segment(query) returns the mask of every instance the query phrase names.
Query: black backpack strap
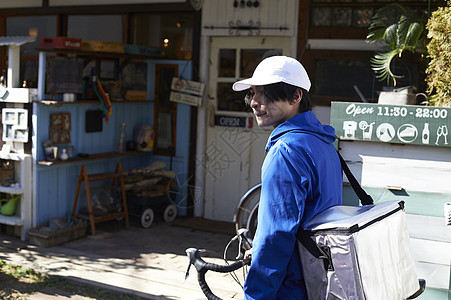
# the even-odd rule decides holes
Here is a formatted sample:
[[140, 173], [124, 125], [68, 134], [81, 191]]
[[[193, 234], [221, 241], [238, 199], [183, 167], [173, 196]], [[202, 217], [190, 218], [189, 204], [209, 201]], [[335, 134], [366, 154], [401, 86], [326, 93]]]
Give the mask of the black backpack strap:
[[[297, 238], [306, 249], [315, 257], [319, 259], [324, 259], [324, 262], [326, 270], [332, 268], [331, 259], [330, 255], [327, 253], [327, 249], [321, 249], [313, 240], [310, 236], [309, 232], [305, 231], [300, 225], [297, 234]], [[352, 187], [354, 191], [357, 195], [362, 205], [372, 205], [374, 202], [371, 196], [365, 192], [350, 170], [340, 153], [337, 151], [341, 164], [342, 168]]]
[[299, 228], [297, 234], [297, 238], [301, 243], [315, 258], [319, 259], [323, 259], [324, 266], [325, 270], [333, 270], [332, 258], [331, 256], [330, 249], [327, 247], [322, 247], [318, 246], [310, 236], [309, 232], [304, 230], [300, 227]]
[[365, 192], [350, 170], [340, 153], [337, 151], [342, 167], [342, 168], [352, 187], [354, 191], [357, 195], [362, 205], [372, 205], [374, 202], [371, 196]]

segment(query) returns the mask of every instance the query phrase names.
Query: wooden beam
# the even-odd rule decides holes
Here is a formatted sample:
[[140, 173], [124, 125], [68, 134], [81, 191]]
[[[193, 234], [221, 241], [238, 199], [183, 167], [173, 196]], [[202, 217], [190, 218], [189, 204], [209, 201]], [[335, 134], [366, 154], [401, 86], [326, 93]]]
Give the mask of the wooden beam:
[[309, 29], [308, 31], [309, 23], [309, 1], [307, 0], [300, 0], [299, 3], [298, 22], [297, 47], [297, 51], [296, 55], [299, 60], [302, 60], [302, 57], [307, 46], [308, 37]]
[[134, 4], [112, 5], [100, 5], [78, 6], [65, 6], [53, 7], [45, 6], [38, 8], [34, 7], [26, 8], [6, 8], [0, 10], [0, 16], [16, 16], [39, 15], [57, 15], [61, 14], [74, 15], [83, 15], [106, 14], [142, 13], [161, 13], [165, 12], [176, 13], [181, 13], [192, 12], [194, 11], [190, 4], [188, 2], [184, 3], [153, 4]]

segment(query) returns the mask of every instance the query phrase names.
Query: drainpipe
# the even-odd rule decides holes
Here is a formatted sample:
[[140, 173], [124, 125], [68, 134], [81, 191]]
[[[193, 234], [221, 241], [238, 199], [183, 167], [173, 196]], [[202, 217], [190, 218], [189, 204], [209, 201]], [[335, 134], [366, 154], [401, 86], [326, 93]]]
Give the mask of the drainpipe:
[[209, 90], [208, 83], [209, 53], [209, 37], [202, 35], [200, 41], [200, 65], [199, 76], [201, 82], [205, 83], [206, 87], [205, 88], [206, 92], [203, 97], [202, 101], [202, 105], [198, 107], [197, 122], [197, 135], [195, 167], [194, 211], [194, 217], [203, 217], [204, 213], [205, 192], [205, 174], [206, 176], [205, 168], [206, 164], [205, 159], [206, 129], [207, 122], [208, 90]]
[[9, 45], [8, 65], [7, 76], [7, 87], [10, 88], [18, 88], [19, 86], [20, 64], [20, 45], [11, 45], [13, 44]]

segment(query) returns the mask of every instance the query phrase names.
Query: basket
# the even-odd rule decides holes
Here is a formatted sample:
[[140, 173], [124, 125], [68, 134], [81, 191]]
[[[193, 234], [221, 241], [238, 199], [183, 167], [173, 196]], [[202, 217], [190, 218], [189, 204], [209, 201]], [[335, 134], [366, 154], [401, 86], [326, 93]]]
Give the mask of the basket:
[[0, 184], [4, 186], [8, 184], [10, 181], [14, 180], [14, 170], [12, 165], [7, 165], [9, 166], [2, 166], [0, 169]]

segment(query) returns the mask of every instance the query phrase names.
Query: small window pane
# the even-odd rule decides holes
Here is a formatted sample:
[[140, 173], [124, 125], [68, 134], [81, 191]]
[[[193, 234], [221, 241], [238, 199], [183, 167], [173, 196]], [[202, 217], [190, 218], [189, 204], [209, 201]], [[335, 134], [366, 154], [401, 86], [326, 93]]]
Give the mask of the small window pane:
[[217, 96], [216, 94], [217, 99], [218, 107], [217, 109], [223, 111], [232, 111], [243, 112], [250, 111], [249, 107], [245, 105], [244, 99], [247, 91], [240, 92], [236, 92], [232, 90], [232, 83], [229, 82], [225, 83], [217, 83]]
[[236, 49], [220, 49], [219, 56], [219, 64], [218, 77], [235, 77], [236, 55]]
[[[371, 69], [369, 61], [349, 60], [318, 60], [316, 62], [314, 83], [315, 82], [313, 93], [316, 95], [342, 97], [358, 97], [353, 86], [356, 85], [367, 99], [375, 98], [375, 92], [381, 90], [383, 82], [380, 82], [375, 78], [374, 73]], [[346, 77], [342, 75], [346, 73]]]
[[79, 38], [85, 40], [93, 40], [111, 42], [122, 43], [123, 39], [122, 28], [123, 30], [122, 15], [93, 15], [91, 16], [85, 15], [68, 16], [68, 37]]
[[168, 15], [144, 14], [137, 14], [133, 19], [134, 23], [133, 44], [143, 46], [154, 47], [150, 54], [157, 56], [162, 56], [166, 58], [190, 60], [192, 58], [193, 38], [193, 17], [189, 14], [172, 14]]
[[6, 20], [6, 36], [36, 36], [36, 41], [32, 43], [23, 44], [20, 48], [21, 56], [37, 56], [38, 54], [36, 49], [39, 44], [39, 37], [46, 36], [55, 36], [56, 34], [57, 20], [56, 16], [32, 16], [28, 17], [8, 17]]
[[338, 8], [334, 8], [332, 13], [333, 17], [332, 26], [351, 26], [352, 8], [347, 8], [342, 7]]
[[313, 8], [312, 13], [312, 26], [330, 26], [331, 22], [331, 9], [326, 7], [320, 7], [316, 8]]
[[[21, 61], [20, 70], [20, 77], [19, 81], [21, 87], [26, 81], [26, 86], [30, 88], [37, 88], [38, 62], [37, 57], [39, 52], [35, 49], [39, 47], [39, 37], [46, 36], [56, 36], [57, 19], [56, 16], [31, 16], [29, 17], [10, 17], [6, 18], [6, 36], [36, 36], [36, 42], [24, 44], [20, 48]], [[36, 60], [24, 59], [26, 57], [32, 57], [36, 55]]]
[[373, 9], [371, 8], [365, 8], [361, 9], [355, 9], [353, 13], [353, 26], [358, 27], [368, 27], [371, 23], [373, 15]]
[[242, 49], [240, 53], [241, 53], [240, 68], [240, 78], [247, 78], [252, 76], [254, 70], [260, 61], [265, 58], [270, 56], [277, 55], [282, 55], [282, 49]]

